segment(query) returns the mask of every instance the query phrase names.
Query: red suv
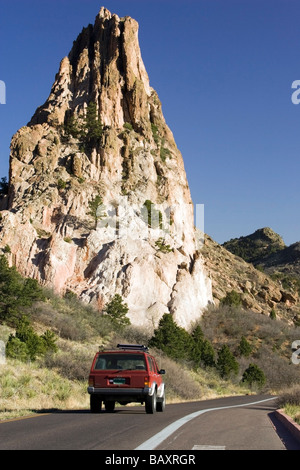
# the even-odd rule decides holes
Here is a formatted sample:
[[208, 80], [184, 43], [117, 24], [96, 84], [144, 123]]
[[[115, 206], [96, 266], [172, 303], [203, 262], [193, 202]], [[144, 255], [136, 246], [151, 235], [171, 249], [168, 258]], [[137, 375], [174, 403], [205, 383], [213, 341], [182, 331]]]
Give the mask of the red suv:
[[161, 374], [165, 374], [165, 370], [159, 370], [155, 358], [148, 353], [148, 348], [141, 345], [129, 345], [117, 344], [117, 350], [102, 351], [95, 354], [89, 377], [88, 393], [90, 394], [90, 408], [93, 413], [100, 412], [102, 407], [102, 402], [104, 402], [106, 411], [114, 411], [116, 401], [123, 406], [131, 402], [135, 402], [145, 404], [145, 409], [147, 413], [153, 413], [156, 411], [164, 411], [165, 407], [165, 387]]

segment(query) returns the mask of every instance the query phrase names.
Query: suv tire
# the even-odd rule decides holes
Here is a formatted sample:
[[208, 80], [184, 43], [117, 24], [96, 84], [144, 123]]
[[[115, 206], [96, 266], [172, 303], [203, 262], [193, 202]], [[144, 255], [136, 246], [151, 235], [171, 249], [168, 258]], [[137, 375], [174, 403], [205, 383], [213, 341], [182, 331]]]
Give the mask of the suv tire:
[[165, 393], [162, 398], [158, 402], [157, 400], [156, 411], [159, 412], [163, 412], [165, 409]]
[[109, 401], [105, 402], [105, 408], [107, 412], [113, 412], [115, 409], [115, 402], [113, 401]]
[[90, 395], [90, 411], [93, 413], [100, 413], [102, 408], [102, 402], [100, 398], [96, 395]]
[[156, 412], [157, 403], [156, 390], [155, 390], [152, 396], [148, 396], [146, 397], [145, 406], [146, 413], [151, 414], [152, 414], [155, 412]]

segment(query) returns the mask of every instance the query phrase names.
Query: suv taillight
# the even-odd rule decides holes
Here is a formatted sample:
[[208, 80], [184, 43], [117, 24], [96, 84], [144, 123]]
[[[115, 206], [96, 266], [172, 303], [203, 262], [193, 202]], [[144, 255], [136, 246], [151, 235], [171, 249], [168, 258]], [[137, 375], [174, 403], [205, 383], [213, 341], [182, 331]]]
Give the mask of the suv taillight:
[[88, 381], [88, 385], [92, 387], [94, 386], [94, 377], [90, 376]]
[[148, 376], [144, 378], [144, 386], [146, 387], [150, 387], [150, 380]]

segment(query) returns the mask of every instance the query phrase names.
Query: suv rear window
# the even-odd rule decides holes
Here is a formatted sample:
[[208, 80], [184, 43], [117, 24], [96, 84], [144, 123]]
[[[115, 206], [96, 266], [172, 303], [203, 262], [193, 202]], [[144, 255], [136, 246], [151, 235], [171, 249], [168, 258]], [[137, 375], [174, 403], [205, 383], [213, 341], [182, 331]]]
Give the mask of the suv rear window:
[[95, 365], [95, 370], [146, 370], [146, 365], [144, 357], [142, 354], [111, 354], [103, 354], [99, 355], [97, 361]]

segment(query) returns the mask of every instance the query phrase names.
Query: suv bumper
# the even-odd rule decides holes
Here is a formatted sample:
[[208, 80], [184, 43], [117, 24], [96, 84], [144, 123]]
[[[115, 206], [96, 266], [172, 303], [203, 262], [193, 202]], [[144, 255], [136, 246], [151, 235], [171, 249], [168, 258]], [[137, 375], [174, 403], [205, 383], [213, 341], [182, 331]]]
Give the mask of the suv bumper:
[[152, 389], [148, 387], [142, 388], [144, 389], [138, 388], [102, 388], [88, 387], [87, 391], [90, 394], [95, 394], [99, 395], [104, 398], [114, 398], [116, 399], [120, 397], [125, 399], [128, 397], [133, 397], [139, 399], [147, 396], [152, 395]]

